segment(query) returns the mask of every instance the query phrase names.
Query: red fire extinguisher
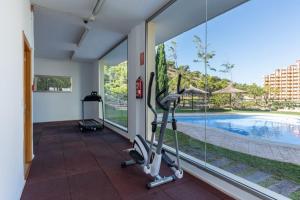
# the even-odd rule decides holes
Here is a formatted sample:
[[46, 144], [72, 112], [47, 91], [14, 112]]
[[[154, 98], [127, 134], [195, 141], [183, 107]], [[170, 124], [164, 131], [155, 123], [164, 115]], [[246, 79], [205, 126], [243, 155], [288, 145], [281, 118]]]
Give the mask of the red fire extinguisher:
[[143, 97], [143, 81], [141, 77], [138, 77], [137, 81], [136, 79], [136, 98], [138, 99], [142, 99]]

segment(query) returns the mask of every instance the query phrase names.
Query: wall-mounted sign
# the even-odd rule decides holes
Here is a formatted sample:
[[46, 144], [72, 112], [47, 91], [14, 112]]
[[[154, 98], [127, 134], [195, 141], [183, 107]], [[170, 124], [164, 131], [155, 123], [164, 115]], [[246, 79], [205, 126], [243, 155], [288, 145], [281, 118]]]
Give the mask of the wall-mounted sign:
[[141, 52], [140, 55], [140, 65], [144, 65], [144, 52]]

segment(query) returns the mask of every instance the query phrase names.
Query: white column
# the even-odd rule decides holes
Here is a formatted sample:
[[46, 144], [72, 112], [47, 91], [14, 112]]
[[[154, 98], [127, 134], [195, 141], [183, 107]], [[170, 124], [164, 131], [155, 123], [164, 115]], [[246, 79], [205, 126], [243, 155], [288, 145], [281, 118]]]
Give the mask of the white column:
[[[149, 22], [147, 28], [147, 36], [146, 40], [147, 40], [146, 52], [147, 52], [146, 56], [146, 60], [147, 66], [146, 64], [147, 83], [148, 83], [150, 78], [150, 74], [151, 72], [155, 72], [155, 53], [156, 55], [155, 48], [155, 39], [156, 27], [154, 23], [153, 22]], [[149, 141], [151, 138], [151, 122], [153, 121], [153, 117], [154, 117], [152, 112], [147, 106], [146, 111], [147, 111], [146, 120], [147, 118], [146, 122], [147, 132], [146, 137]], [[152, 87], [152, 97], [151, 102], [155, 109], [155, 82], [154, 80]]]
[[[131, 30], [128, 36], [128, 136], [131, 141], [133, 141], [136, 134], [139, 134], [144, 137], [145, 135], [145, 118], [146, 114], [145, 109], [145, 102], [146, 97], [145, 84], [145, 64], [140, 65], [140, 53], [145, 52], [145, 21], [135, 27]], [[141, 76], [143, 83], [143, 99], [136, 99], [136, 81], [139, 76]]]

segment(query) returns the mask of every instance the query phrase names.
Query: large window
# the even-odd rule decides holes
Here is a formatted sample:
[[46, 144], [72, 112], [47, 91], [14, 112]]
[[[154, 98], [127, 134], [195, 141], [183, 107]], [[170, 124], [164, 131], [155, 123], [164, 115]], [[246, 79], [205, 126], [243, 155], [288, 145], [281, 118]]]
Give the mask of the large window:
[[[151, 21], [151, 26], [155, 25], [156, 55], [156, 61], [161, 64], [155, 70], [158, 77], [157, 87], [168, 87], [170, 92], [175, 90], [177, 77], [180, 72], [183, 76], [183, 86], [187, 89], [182, 98], [181, 105], [177, 112], [180, 151], [193, 157], [195, 161], [228, 177], [262, 192], [268, 191], [268, 195], [275, 195], [279, 194], [294, 199], [300, 199], [300, 69], [300, 28], [295, 26], [298, 22], [297, 9], [300, 3], [296, 0], [284, 1], [261, 0], [243, 1], [206, 1], [190, 1], [178, 0], [167, 9]], [[171, 130], [167, 130], [165, 143], [173, 148], [173, 136]], [[163, 60], [167, 60], [165, 65], [161, 65]], [[180, 16], [176, 14], [180, 9]]]
[[128, 95], [127, 66], [127, 40], [123, 42], [110, 52], [103, 58], [102, 58], [100, 62], [101, 72], [100, 76], [102, 76], [103, 81], [103, 85], [100, 85], [103, 91], [105, 107], [104, 110], [105, 115], [104, 117], [106, 120], [119, 127], [127, 130], [128, 123], [127, 104]]
[[68, 76], [59, 76], [41, 75], [35, 75], [34, 78], [34, 91], [37, 92], [71, 92], [72, 90], [72, 78]]

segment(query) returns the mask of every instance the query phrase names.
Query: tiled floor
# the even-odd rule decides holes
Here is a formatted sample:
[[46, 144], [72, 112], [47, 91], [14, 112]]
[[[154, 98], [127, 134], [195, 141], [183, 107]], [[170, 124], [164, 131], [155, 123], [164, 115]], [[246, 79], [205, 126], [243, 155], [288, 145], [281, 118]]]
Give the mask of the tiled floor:
[[[206, 199], [210, 200], [219, 199], [232, 199], [205, 183], [185, 173], [183, 179], [150, 190], [146, 189], [146, 183], [150, 181], [151, 177], [144, 175], [140, 169], [136, 166], [129, 167], [123, 170], [120, 166], [120, 162], [125, 159], [128, 159], [128, 154], [122, 150], [130, 147], [130, 143], [119, 135], [110, 130], [106, 129], [100, 132], [84, 135], [79, 132], [76, 122], [59, 122], [55, 123], [46, 123], [34, 125], [34, 147], [35, 157], [33, 161], [29, 176], [22, 195], [22, 200], [67, 200], [71, 199], [75, 200], [118, 199], [135, 199], [133, 200], [161, 199], [165, 200], [172, 199]], [[172, 173], [163, 165], [162, 170], [165, 175]]]

